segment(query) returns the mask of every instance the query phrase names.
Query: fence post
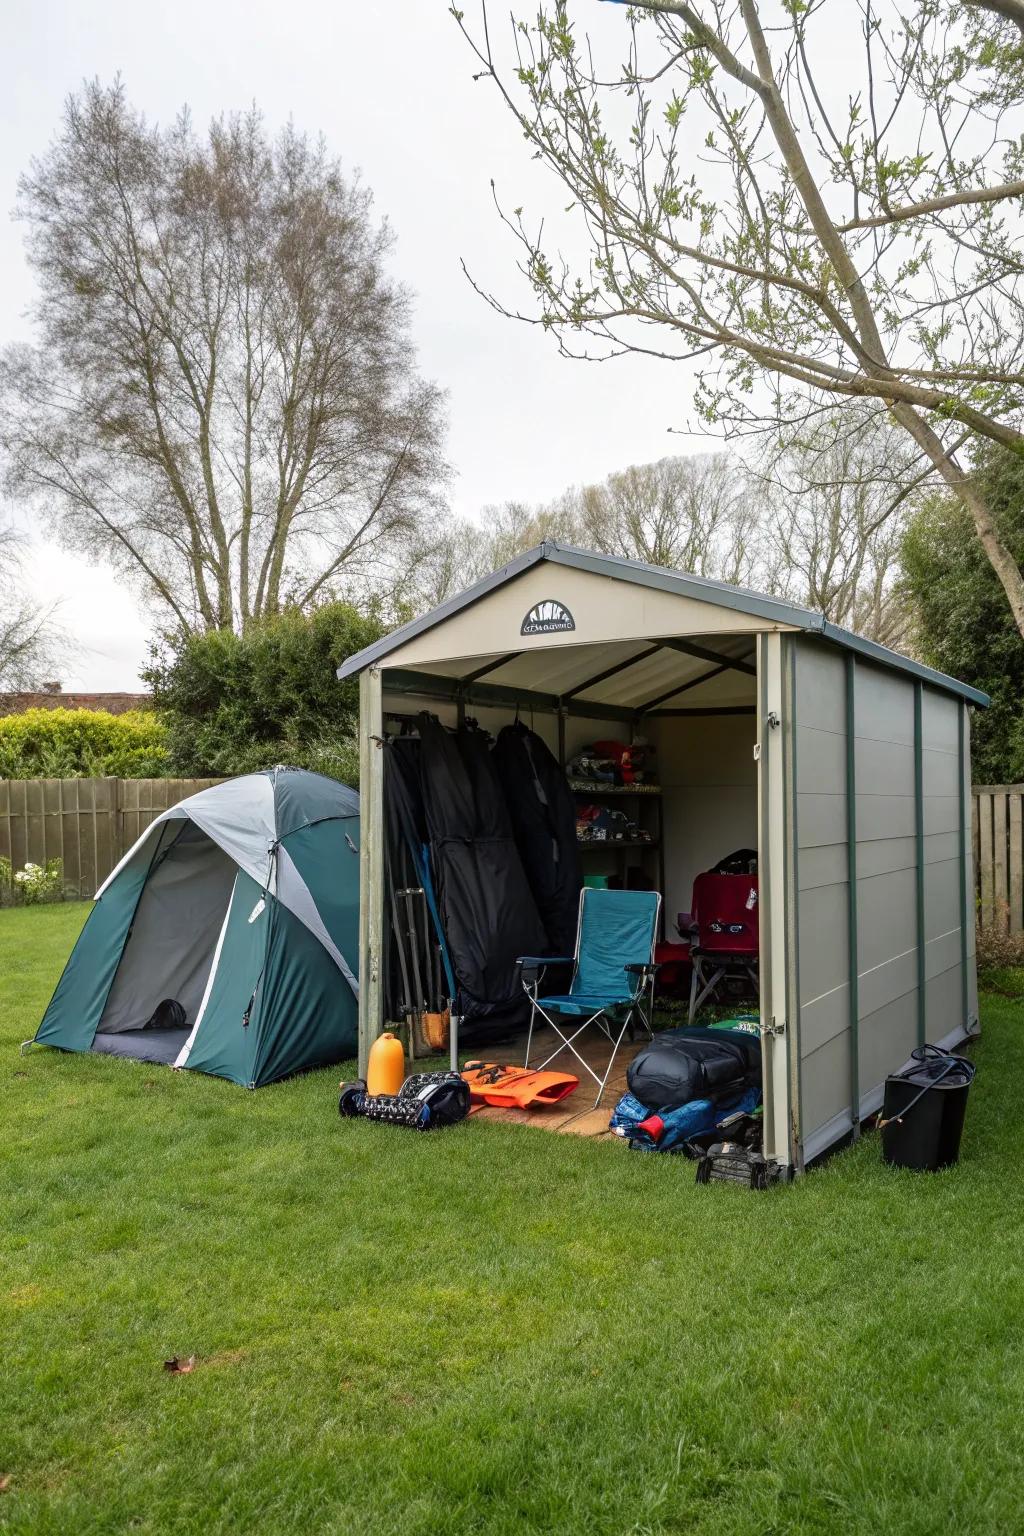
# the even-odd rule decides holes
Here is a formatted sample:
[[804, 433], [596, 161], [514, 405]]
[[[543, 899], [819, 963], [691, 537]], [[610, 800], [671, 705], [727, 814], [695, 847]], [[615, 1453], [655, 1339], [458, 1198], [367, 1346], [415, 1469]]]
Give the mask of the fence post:
[[114, 777], [111, 781], [112, 794], [111, 799], [112, 833], [112, 869], [119, 863], [125, 851], [122, 780]]

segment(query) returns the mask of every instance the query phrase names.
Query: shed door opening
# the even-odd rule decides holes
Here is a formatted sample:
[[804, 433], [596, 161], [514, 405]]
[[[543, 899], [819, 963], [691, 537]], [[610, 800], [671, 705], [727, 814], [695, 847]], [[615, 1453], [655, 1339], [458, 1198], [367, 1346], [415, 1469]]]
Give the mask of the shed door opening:
[[[479, 754], [481, 736], [490, 744], [517, 721], [540, 737], [568, 781], [579, 836], [574, 852], [585, 885], [656, 891], [662, 896], [659, 954], [667, 958], [655, 1020], [660, 1028], [688, 1025], [689, 969], [677, 961], [689, 940], [695, 881], [731, 855], [746, 853], [743, 913], [753, 946], [750, 967], [730, 967], [693, 1021], [699, 1025], [734, 1013], [757, 1017], [757, 854], [759, 839], [758, 705], [754, 638], [716, 634], [663, 645], [644, 642], [567, 647], [512, 659], [477, 657], [448, 663], [436, 673], [383, 673], [381, 699], [383, 835], [390, 867], [381, 877], [389, 893], [380, 914], [381, 1028], [408, 1025], [403, 1003], [413, 993], [428, 1000], [453, 990], [420, 947], [418, 976], [412, 976], [414, 942], [439, 918], [443, 929], [461, 869], [480, 919], [459, 911], [460, 931], [446, 958], [457, 974], [468, 944], [480, 949], [472, 986], [485, 985], [489, 965], [502, 984], [491, 1015], [481, 1010], [461, 1026], [460, 1043], [485, 1056], [511, 1062], [523, 1059], [529, 1010], [517, 981], [515, 998], [509, 992], [510, 959], [517, 952], [566, 953], [566, 939], [544, 946], [544, 933], [528, 942], [532, 924], [522, 904], [488, 913], [488, 870], [503, 868], [502, 831], [487, 808], [476, 826], [463, 822], [442, 851], [430, 843], [429, 812], [396, 808], [393, 777], [417, 779], [423, 713], [431, 717], [429, 755]], [[594, 1116], [590, 1129], [607, 1131], [609, 1113], [625, 1088], [626, 1066], [647, 1039], [624, 1046], [597, 1112], [586, 1084], [558, 1111], [566, 1121]], [[423, 884], [423, 870], [389, 839], [396, 815], [416, 818], [434, 888], [423, 901], [411, 894]], [[601, 781], [609, 742], [635, 745], [646, 753], [636, 783], [627, 772]], [[459, 815], [472, 792], [457, 770], [460, 787], [444, 789]], [[607, 1046], [594, 1034], [583, 1042], [594, 1061]], [[573, 1057], [566, 1052], [554, 1065], [574, 1071]], [[550, 985], [568, 986], [571, 973], [563, 971]], [[542, 1037], [530, 1060], [536, 1061], [549, 1043]], [[438, 748], [438, 729], [448, 744]]]

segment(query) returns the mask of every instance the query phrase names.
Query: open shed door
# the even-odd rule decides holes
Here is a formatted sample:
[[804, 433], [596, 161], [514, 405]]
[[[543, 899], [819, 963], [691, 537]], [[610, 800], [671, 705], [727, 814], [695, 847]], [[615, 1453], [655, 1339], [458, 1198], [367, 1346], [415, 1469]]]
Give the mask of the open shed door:
[[881, 1107], [886, 1075], [904, 1066], [914, 1048], [927, 1041], [948, 1047], [963, 1040], [976, 1023], [973, 940], [967, 897], [972, 885], [967, 827], [968, 786], [967, 707], [964, 701], [889, 667], [876, 666], [813, 637], [787, 637], [783, 694], [788, 700], [786, 740], [792, 865], [789, 1030], [793, 1060], [795, 1155], [798, 1167], [859, 1130], [861, 1120]]

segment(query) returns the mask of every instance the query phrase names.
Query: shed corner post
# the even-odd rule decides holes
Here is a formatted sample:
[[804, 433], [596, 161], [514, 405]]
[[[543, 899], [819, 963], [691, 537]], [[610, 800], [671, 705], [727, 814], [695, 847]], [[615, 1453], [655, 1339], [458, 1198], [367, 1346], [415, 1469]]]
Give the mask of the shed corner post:
[[927, 973], [925, 887], [924, 740], [923, 717], [924, 692], [921, 679], [914, 681], [914, 791], [915, 813], [915, 898], [916, 920], [916, 998], [917, 1046], [924, 1046], [927, 1038]]
[[959, 897], [961, 981], [961, 1003], [964, 1029], [969, 1035], [979, 1031], [976, 961], [974, 935], [976, 893], [975, 889], [974, 844], [971, 831], [972, 782], [970, 748], [970, 718], [966, 699], [961, 699], [958, 718], [958, 746], [960, 791], [958, 813], [958, 837], [961, 868]]
[[384, 886], [383, 873], [383, 721], [381, 668], [371, 665], [360, 674], [359, 694], [360, 846], [358, 1059], [360, 1077], [366, 1077], [370, 1047], [383, 1028], [382, 949]]
[[787, 778], [791, 765], [785, 739], [792, 722], [788, 721], [786, 675], [788, 658], [781, 633], [769, 632], [758, 635], [758, 698], [759, 868], [760, 874], [759, 929], [762, 1056], [765, 1091], [765, 1152], [787, 1171], [793, 1168], [795, 1136], [790, 1057], [799, 1048], [791, 1010], [795, 1000], [790, 994], [794, 979], [791, 975], [793, 930], [790, 900], [793, 872], [790, 845], [792, 829]]

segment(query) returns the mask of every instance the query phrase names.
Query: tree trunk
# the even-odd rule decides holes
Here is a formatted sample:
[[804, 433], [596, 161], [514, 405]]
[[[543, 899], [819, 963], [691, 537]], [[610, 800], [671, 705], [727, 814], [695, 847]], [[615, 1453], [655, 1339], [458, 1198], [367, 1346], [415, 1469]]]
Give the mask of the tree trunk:
[[912, 406], [902, 402], [891, 405], [892, 415], [916, 440], [945, 482], [958, 496], [970, 514], [980, 542], [1006, 594], [1018, 630], [1024, 639], [1024, 578], [1015, 559], [1000, 537], [988, 507], [972, 478], [961, 469], [952, 454], [946, 450], [937, 434]]

